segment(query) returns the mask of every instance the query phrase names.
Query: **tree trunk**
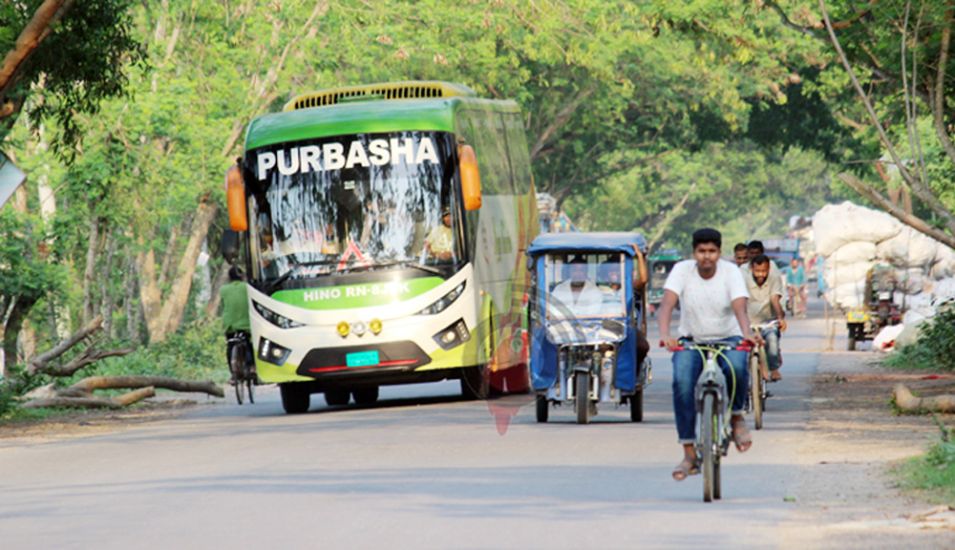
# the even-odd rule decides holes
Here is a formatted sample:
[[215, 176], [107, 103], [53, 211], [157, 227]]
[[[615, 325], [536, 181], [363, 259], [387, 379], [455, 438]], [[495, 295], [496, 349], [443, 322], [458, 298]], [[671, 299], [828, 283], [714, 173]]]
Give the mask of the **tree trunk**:
[[31, 359], [36, 353], [36, 333], [28, 318], [22, 325], [18, 339], [19, 341], [17, 363], [25, 363]]
[[17, 343], [19, 334], [26, 319], [30, 311], [39, 299], [20, 296], [16, 298], [15, 306], [11, 310], [4, 326], [3, 341], [4, 354], [7, 359], [11, 361], [16, 361], [17, 355]]
[[0, 65], [0, 99], [6, 103], [6, 95], [11, 87], [17, 80], [17, 74], [24, 66], [25, 61], [34, 53], [42, 41], [50, 34], [52, 25], [70, 8], [73, 0], [45, 0], [35, 11], [31, 19], [18, 36], [13, 48], [8, 52]]
[[222, 287], [228, 282], [230, 265], [224, 261], [218, 271], [212, 287], [210, 300], [205, 309], [205, 316], [208, 318], [213, 318], [217, 316], [218, 311], [221, 300], [220, 292]]
[[126, 389], [141, 388], [147, 386], [166, 389], [179, 392], [189, 392], [204, 393], [219, 397], [224, 397], [224, 393], [221, 387], [211, 381], [190, 381], [167, 377], [149, 376], [93, 376], [85, 378], [63, 390], [59, 390], [60, 395], [74, 395], [78, 393], [90, 393], [98, 389]]
[[209, 263], [208, 240], [203, 240], [201, 251], [197, 260], [198, 265], [196, 271], [195, 282], [197, 289], [195, 300], [195, 307], [196, 311], [204, 311], [205, 307], [211, 300], [211, 290], [212, 284], [211, 271]]
[[146, 387], [129, 392], [120, 396], [110, 398], [88, 397], [57, 397], [32, 400], [22, 405], [24, 409], [57, 407], [70, 408], [111, 408], [116, 409], [125, 407], [155, 395], [155, 389], [151, 387]]
[[206, 195], [200, 200], [199, 209], [192, 223], [192, 232], [176, 273], [176, 278], [159, 314], [160, 324], [156, 333], [150, 333], [149, 337], [151, 342], [163, 342], [168, 335], [178, 329], [185, 311], [192, 285], [192, 278], [196, 271], [196, 260], [214, 219], [218, 208], [216, 204]]
[[955, 395], [948, 394], [930, 397], [915, 397], [905, 385], [900, 383], [893, 388], [893, 396], [897, 407], [904, 412], [913, 413], [927, 413], [931, 412], [948, 413], [955, 413]]
[[107, 256], [101, 276], [101, 296], [100, 313], [104, 320], [103, 329], [108, 338], [112, 338], [114, 333], [113, 313], [114, 307], [114, 296], [111, 287], [113, 271], [113, 262], [116, 246], [116, 240], [114, 236], [114, 232], [110, 230], [107, 234], [106, 241], [106, 248]]
[[173, 275], [171, 271], [178, 253], [178, 245], [181, 223], [173, 226], [170, 231], [170, 233], [157, 277], [157, 285], [161, 292], [166, 283]]
[[148, 334], [151, 336], [158, 331], [161, 324], [159, 314], [161, 307], [161, 293], [157, 282], [154, 252], [150, 249], [144, 253], [142, 251], [137, 254], [138, 282], [142, 311]]
[[83, 283], [83, 312], [82, 323], [87, 323], [94, 317], [93, 292], [99, 241], [99, 218], [95, 214], [89, 219], [88, 238], [86, 260]]
[[139, 325], [142, 306], [138, 295], [138, 291], [135, 260], [130, 256], [127, 260], [126, 270], [125, 293], [124, 304], [126, 319], [126, 339], [132, 342], [141, 342], [140, 337]]

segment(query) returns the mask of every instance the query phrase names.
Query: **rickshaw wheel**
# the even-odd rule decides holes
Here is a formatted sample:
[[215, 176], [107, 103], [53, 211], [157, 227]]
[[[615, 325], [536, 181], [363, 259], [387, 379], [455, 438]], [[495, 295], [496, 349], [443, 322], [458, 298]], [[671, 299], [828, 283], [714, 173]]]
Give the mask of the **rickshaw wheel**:
[[545, 423], [548, 421], [549, 411], [549, 402], [546, 395], [540, 395], [536, 397], [536, 419], [538, 423]]
[[643, 389], [641, 388], [628, 398], [630, 407], [630, 417], [632, 422], [643, 422]]
[[590, 374], [586, 372], [578, 372], [575, 377], [575, 408], [577, 416], [577, 424], [588, 424], [590, 420], [590, 405], [589, 401], [590, 385]]

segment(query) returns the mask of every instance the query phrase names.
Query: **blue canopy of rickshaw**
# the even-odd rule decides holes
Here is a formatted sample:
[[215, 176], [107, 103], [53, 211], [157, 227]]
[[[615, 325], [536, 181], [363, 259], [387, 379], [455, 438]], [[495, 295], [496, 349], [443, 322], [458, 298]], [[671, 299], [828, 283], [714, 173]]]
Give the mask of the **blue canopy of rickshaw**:
[[647, 241], [641, 234], [629, 232], [568, 232], [564, 233], [549, 233], [541, 234], [534, 239], [527, 251], [529, 255], [536, 256], [550, 252], [581, 251], [604, 252], [619, 252], [633, 256], [633, 245], [646, 254], [647, 248]]

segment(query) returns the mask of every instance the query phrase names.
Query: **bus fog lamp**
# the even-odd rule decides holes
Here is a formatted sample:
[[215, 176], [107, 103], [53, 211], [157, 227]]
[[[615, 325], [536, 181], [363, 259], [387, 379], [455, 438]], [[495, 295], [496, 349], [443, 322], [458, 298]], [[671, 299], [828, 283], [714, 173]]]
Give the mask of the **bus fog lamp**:
[[290, 355], [290, 350], [265, 338], [261, 338], [259, 343], [257, 356], [261, 360], [280, 366], [284, 364]]
[[350, 332], [350, 325], [346, 321], [342, 321], [337, 325], [336, 329], [338, 333], [342, 338], [347, 337]]
[[358, 321], [351, 324], [351, 330], [355, 335], [360, 337], [364, 335], [367, 329], [367, 327], [365, 323], [361, 321]]
[[372, 319], [369, 323], [369, 329], [374, 335], [378, 335], [382, 330], [382, 324], [381, 320], [377, 319]]
[[443, 349], [448, 350], [470, 339], [470, 334], [463, 319], [459, 319], [454, 323], [446, 327], [432, 337], [439, 345]]

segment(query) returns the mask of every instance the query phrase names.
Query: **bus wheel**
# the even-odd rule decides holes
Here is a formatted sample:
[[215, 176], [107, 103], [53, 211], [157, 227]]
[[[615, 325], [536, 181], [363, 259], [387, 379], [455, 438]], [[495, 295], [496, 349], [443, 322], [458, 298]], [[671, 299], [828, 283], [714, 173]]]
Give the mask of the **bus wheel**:
[[379, 386], [372, 386], [369, 387], [353, 390], [352, 395], [357, 405], [371, 405], [377, 402], [379, 395]]
[[514, 394], [525, 394], [530, 392], [530, 388], [529, 371], [526, 364], [519, 364], [505, 370], [505, 376], [507, 388], [507, 393]]
[[298, 414], [307, 412], [310, 405], [310, 394], [307, 389], [296, 383], [287, 383], [285, 384], [280, 384], [280, 391], [283, 408], [287, 414]]
[[462, 369], [461, 386], [462, 395], [467, 399], [484, 399], [488, 398], [490, 382], [486, 370], [486, 365], [476, 366]]
[[329, 406], [337, 406], [346, 405], [349, 403], [350, 393], [348, 389], [329, 389], [324, 392], [324, 399]]

